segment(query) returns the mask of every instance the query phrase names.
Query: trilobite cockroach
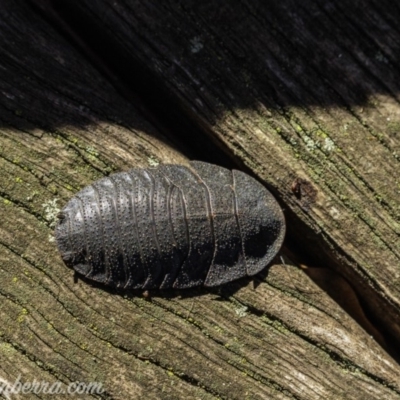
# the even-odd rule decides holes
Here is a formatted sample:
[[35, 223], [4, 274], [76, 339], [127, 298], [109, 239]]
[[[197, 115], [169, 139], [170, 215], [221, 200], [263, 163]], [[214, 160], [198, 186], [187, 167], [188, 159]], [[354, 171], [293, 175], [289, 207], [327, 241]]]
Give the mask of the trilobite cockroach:
[[281, 247], [285, 232], [284, 216], [277, 202], [267, 189], [249, 175], [236, 170], [231, 171], [216, 165], [195, 161], [188, 167], [180, 165], [160, 165], [154, 168], [135, 169], [115, 174], [97, 181], [77, 193], [60, 213], [55, 235], [59, 250], [66, 265], [88, 278], [115, 287], [143, 289], [156, 288], [187, 288], [201, 285], [214, 286], [258, 273], [272, 260]]

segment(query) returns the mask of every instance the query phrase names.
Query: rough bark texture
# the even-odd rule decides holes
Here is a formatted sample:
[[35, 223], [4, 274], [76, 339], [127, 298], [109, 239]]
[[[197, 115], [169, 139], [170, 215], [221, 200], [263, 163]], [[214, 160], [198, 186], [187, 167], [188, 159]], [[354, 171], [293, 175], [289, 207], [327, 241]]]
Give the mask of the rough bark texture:
[[[124, 399], [129, 398], [170, 399], [400, 399], [400, 369], [396, 347], [400, 342], [400, 195], [399, 167], [400, 155], [399, 56], [398, 5], [387, 2], [330, 2], [322, 0], [298, 2], [182, 1], [165, 2], [89, 0], [28, 2], [3, 0], [0, 21], [0, 231], [0, 377], [12, 383], [21, 373], [21, 381], [102, 382], [105, 392], [83, 398]], [[74, 283], [71, 271], [64, 266], [54, 245], [53, 229], [57, 212], [81, 187], [110, 172], [165, 162], [185, 163], [188, 156], [250, 171], [273, 191], [284, 208], [288, 226], [287, 243], [281, 257], [252, 285], [247, 279], [212, 290], [151, 293], [150, 300], [138, 293], [108, 291], [81, 281]], [[304, 272], [294, 266], [301, 263], [309, 266]], [[55, 398], [41, 393], [31, 398]]]

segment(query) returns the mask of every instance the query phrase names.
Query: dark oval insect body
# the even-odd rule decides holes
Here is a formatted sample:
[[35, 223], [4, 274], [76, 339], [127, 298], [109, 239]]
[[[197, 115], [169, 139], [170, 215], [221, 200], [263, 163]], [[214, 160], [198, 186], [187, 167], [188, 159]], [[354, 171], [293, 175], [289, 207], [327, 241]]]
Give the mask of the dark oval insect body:
[[190, 162], [190, 167], [178, 165], [160, 165], [154, 168], [130, 170], [101, 179], [77, 193], [61, 212], [55, 235], [59, 250], [65, 263], [87, 278], [115, 287], [148, 289], [153, 288], [187, 288], [197, 286], [216, 286], [246, 276], [254, 275], [263, 269], [276, 255], [282, 244], [285, 232], [284, 216], [277, 202], [266, 188], [245, 173], [202, 162]]

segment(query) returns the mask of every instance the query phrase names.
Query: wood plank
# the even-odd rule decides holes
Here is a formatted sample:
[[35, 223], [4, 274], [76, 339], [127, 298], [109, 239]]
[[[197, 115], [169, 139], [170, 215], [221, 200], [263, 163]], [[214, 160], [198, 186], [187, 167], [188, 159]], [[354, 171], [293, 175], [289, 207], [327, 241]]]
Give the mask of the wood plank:
[[[284, 55], [289, 64], [298, 30], [283, 32], [295, 22], [301, 25], [316, 13], [309, 3], [288, 14], [289, 3], [267, 9], [259, 2], [249, 8], [238, 1], [222, 8], [223, 3], [173, 3], [153, 4], [149, 2], [69, 2], [70, 17], [59, 7], [56, 14], [70, 23], [73, 15], [77, 25], [53, 28], [46, 19], [22, 2], [4, 1], [0, 40], [0, 125], [0, 160], [2, 171], [0, 186], [0, 260], [1, 376], [12, 383], [20, 371], [24, 380], [102, 382], [105, 392], [96, 397], [107, 399], [132, 398], [169, 399], [183, 398], [276, 399], [400, 399], [399, 365], [333, 300], [294, 265], [302, 250], [317, 267], [332, 267], [350, 279], [371, 311], [385, 306], [385, 313], [376, 316], [395, 337], [398, 327], [396, 280], [389, 275], [396, 272], [397, 242], [389, 250], [378, 238], [396, 239], [395, 188], [395, 175], [392, 151], [368, 124], [385, 111], [393, 97], [381, 92], [381, 103], [364, 106], [363, 119], [357, 117], [362, 107], [354, 103], [344, 106], [318, 93], [328, 93], [323, 68], [315, 75], [305, 74], [309, 82], [297, 79], [303, 74], [286, 66], [286, 80], [275, 80], [283, 74]], [[269, 270], [255, 279], [255, 290], [248, 279], [210, 290], [200, 289], [181, 292], [153, 292], [149, 300], [136, 293], [118, 293], [74, 280], [61, 261], [52, 237], [55, 213], [79, 188], [110, 172], [162, 162], [182, 162], [186, 160], [171, 144], [190, 149], [190, 140], [173, 137], [168, 113], [178, 114], [208, 135], [239, 163], [251, 170], [274, 191], [284, 206], [289, 228], [288, 247]], [[92, 62], [103, 59], [111, 49], [109, 39], [115, 51], [126, 51], [127, 70], [141, 64], [149, 78], [140, 76], [128, 83], [124, 91], [114, 78], [125, 83], [125, 73], [104, 60], [106, 68]], [[103, 44], [106, 52], [87, 55], [81, 50], [92, 47], [78, 28], [85, 13], [89, 11], [93, 36]], [[292, 191], [292, 182], [298, 177], [308, 180], [318, 193], [314, 202], [310, 186], [301, 181], [302, 199], [298, 199]], [[367, 182], [359, 165], [363, 158], [372, 163]], [[281, 53], [280, 61], [268, 68], [273, 59], [263, 51]], [[363, 144], [364, 134], [377, 155], [369, 156]], [[144, 102], [145, 108], [127, 98], [131, 92]], [[78, 35], [69, 42], [63, 37], [70, 29]], [[160, 93], [158, 109], [151, 105], [155, 93]], [[374, 19], [385, 11], [376, 6], [372, 8]], [[327, 86], [343, 90], [338, 79]], [[386, 202], [376, 200], [375, 193], [383, 194]], [[202, 156], [218, 157], [218, 149]], [[321, 86], [310, 86], [319, 75]], [[360, 23], [368, 24], [369, 13]], [[371, 89], [367, 96], [379, 96]]]
[[[217, 143], [240, 164], [246, 167], [274, 191], [287, 207], [288, 239], [293, 245], [305, 250], [309, 263], [316, 266], [327, 266], [339, 272], [353, 284], [375, 318], [398, 341], [400, 337], [399, 299], [400, 215], [398, 175], [400, 114], [398, 104], [399, 73], [397, 66], [398, 33], [392, 7], [385, 3], [373, 1], [352, 6], [344, 2], [307, 1], [300, 6], [289, 1], [266, 5], [261, 1], [248, 4], [241, 1], [204, 3], [171, 1], [158, 7], [154, 2], [128, 1], [114, 3], [99, 0], [93, 8], [86, 2], [68, 2], [68, 9], [60, 6], [59, 11], [70, 23], [78, 13], [81, 24], [91, 23], [90, 34], [81, 33], [89, 45], [100, 34], [108, 45], [97, 52], [123, 79], [125, 72], [109, 60], [123, 58], [130, 68], [146, 70], [141, 82], [161, 84], [182, 114], [189, 116]], [[293, 183], [303, 179], [311, 184], [303, 186], [301, 198], [293, 192]], [[109, 26], [118, 27], [110, 33]]]

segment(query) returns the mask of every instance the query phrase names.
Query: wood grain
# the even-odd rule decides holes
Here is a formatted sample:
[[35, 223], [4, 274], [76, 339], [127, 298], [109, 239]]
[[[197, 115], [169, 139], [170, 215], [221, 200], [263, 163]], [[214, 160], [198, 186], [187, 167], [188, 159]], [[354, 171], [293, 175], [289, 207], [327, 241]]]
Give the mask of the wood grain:
[[[0, 29], [0, 255], [0, 377], [12, 383], [21, 373], [21, 381], [102, 382], [104, 393], [83, 398], [132, 399], [400, 399], [399, 368], [394, 349], [400, 341], [399, 290], [400, 218], [398, 168], [399, 156], [398, 53], [397, 5], [371, 1], [366, 5], [318, 1], [269, 3], [215, 2], [86, 1], [28, 2], [5, 0], [3, 6]], [[285, 248], [269, 269], [255, 279], [256, 288], [246, 279], [212, 290], [150, 292], [149, 299], [139, 293], [108, 291], [83, 281], [73, 282], [73, 273], [62, 264], [52, 236], [56, 213], [80, 188], [109, 173], [164, 162], [184, 163], [193, 155], [206, 161], [222, 160], [252, 173], [272, 190], [284, 208], [289, 230]], [[329, 290], [344, 293], [345, 302], [329, 297]], [[303, 262], [319, 270], [305, 269], [315, 282], [296, 266]], [[293, 192], [293, 182], [300, 177], [303, 187]], [[55, 398], [41, 393], [36, 398]]]

